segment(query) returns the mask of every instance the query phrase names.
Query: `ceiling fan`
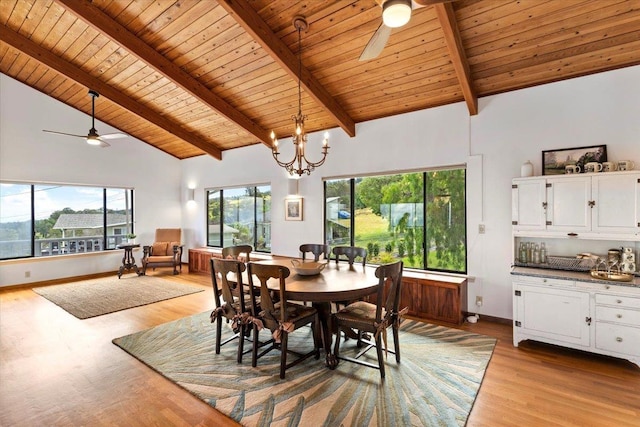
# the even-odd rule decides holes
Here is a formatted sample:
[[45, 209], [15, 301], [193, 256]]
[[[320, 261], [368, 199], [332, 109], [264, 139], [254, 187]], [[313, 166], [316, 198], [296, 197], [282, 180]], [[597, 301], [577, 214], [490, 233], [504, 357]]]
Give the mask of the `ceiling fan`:
[[121, 133], [114, 133], [102, 135], [98, 134], [95, 128], [95, 99], [100, 95], [95, 91], [89, 90], [89, 94], [92, 98], [92, 126], [87, 135], [80, 135], [48, 130], [42, 130], [45, 132], [69, 136], [84, 138], [89, 145], [102, 147], [105, 148], [111, 146], [103, 139], [115, 139], [129, 136]]
[[359, 61], [366, 61], [377, 57], [383, 50], [388, 40], [393, 28], [397, 28], [405, 25], [409, 22], [411, 15], [411, 11], [417, 9], [435, 4], [451, 2], [456, 0], [376, 0], [377, 3], [381, 5], [382, 11], [382, 19], [383, 21], [371, 38], [360, 56]]

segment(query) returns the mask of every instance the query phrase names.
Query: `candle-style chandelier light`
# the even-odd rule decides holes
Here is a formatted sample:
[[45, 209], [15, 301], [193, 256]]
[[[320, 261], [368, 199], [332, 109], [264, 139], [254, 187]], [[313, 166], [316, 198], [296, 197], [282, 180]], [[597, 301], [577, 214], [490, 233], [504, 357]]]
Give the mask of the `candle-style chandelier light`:
[[304, 122], [307, 116], [302, 114], [301, 103], [301, 75], [302, 71], [301, 54], [301, 30], [307, 30], [308, 25], [304, 17], [296, 16], [293, 21], [294, 26], [298, 32], [298, 60], [299, 64], [298, 75], [298, 111], [297, 115], [292, 115], [292, 119], [295, 123], [295, 129], [292, 135], [292, 141], [294, 146], [295, 152], [294, 158], [287, 162], [279, 161], [278, 140], [273, 130], [270, 135], [272, 142], [272, 154], [277, 163], [288, 171], [290, 175], [296, 174], [300, 176], [304, 174], [309, 175], [315, 168], [320, 166], [325, 162], [329, 147], [328, 141], [329, 133], [325, 131], [322, 148], [322, 160], [315, 162], [309, 161], [306, 156], [307, 135], [304, 126]]

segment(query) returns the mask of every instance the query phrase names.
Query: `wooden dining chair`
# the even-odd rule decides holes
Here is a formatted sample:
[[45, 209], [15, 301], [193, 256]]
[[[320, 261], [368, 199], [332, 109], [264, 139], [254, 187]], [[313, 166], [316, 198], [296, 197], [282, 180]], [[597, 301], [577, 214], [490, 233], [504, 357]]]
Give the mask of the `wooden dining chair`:
[[352, 246], [337, 246], [331, 249], [337, 264], [341, 257], [346, 257], [349, 263], [349, 265], [353, 265], [357, 257], [361, 257], [363, 267], [365, 266], [367, 257], [367, 249], [362, 247]]
[[250, 254], [253, 250], [253, 247], [250, 245], [236, 245], [222, 248], [222, 258], [227, 259], [234, 259], [242, 261], [246, 263], [250, 261]]
[[[385, 346], [384, 350], [395, 354], [396, 362], [400, 363], [399, 327], [401, 322], [401, 317], [407, 309], [399, 310], [401, 291], [403, 264], [402, 260], [394, 263], [381, 265], [377, 268], [375, 273], [378, 280], [378, 285], [376, 295], [376, 304], [363, 301], [354, 302], [332, 315], [333, 324], [337, 332], [334, 353], [337, 358], [370, 367], [380, 369], [381, 379], [385, 377], [382, 341]], [[359, 348], [366, 344], [365, 348], [354, 357], [348, 357], [340, 356], [340, 332], [350, 329], [358, 330], [357, 348]], [[360, 357], [373, 347], [377, 350], [378, 365], [360, 359]], [[387, 349], [386, 332], [389, 327], [393, 329], [394, 351]], [[373, 341], [365, 341], [362, 337], [365, 332], [373, 335]], [[389, 288], [385, 298], [385, 283], [389, 283]]]
[[[245, 337], [252, 329], [250, 322], [252, 320], [251, 311], [246, 303], [246, 294], [237, 290], [243, 289], [242, 273], [246, 270], [245, 264], [241, 261], [229, 259], [215, 259], [210, 259], [211, 267], [211, 274], [214, 297], [215, 307], [210, 316], [212, 323], [216, 322], [216, 330], [215, 353], [220, 354], [221, 346], [238, 338], [237, 362], [241, 364], [244, 351], [244, 345]], [[222, 325], [223, 318], [230, 322], [234, 335], [221, 343]]]
[[[262, 321], [263, 326], [271, 331], [273, 339], [269, 347], [261, 351], [258, 339], [260, 326], [257, 322], [253, 323], [254, 338], [253, 343], [252, 366], [256, 368], [258, 359], [274, 349], [279, 349], [281, 353], [280, 362], [280, 378], [284, 379], [286, 370], [312, 356], [318, 360], [320, 356], [319, 351], [320, 345], [317, 340], [320, 335], [320, 324], [317, 310], [312, 307], [291, 303], [287, 298], [285, 279], [290, 275], [290, 271], [287, 267], [278, 265], [253, 263], [247, 263], [248, 269], [249, 283], [253, 286], [260, 288], [260, 300], [261, 310], [255, 317]], [[288, 335], [303, 326], [311, 324], [313, 339], [313, 350], [306, 353], [300, 353], [288, 348]], [[275, 303], [266, 282], [276, 279], [279, 283], [279, 289], [273, 292], [278, 293], [279, 303]], [[297, 356], [295, 360], [287, 363], [287, 352]], [[252, 291], [250, 295], [253, 307], [256, 296]]]
[[328, 260], [330, 259], [331, 253], [328, 245], [324, 244], [301, 244], [299, 248], [302, 255], [302, 260], [305, 261], [307, 253], [312, 253], [314, 257], [314, 261], [317, 262], [319, 261], [321, 256]]

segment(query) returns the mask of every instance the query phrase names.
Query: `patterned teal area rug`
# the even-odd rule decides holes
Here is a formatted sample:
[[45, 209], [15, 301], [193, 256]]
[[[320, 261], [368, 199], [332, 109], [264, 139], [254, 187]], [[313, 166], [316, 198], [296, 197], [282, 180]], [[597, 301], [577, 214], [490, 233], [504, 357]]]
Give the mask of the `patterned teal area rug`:
[[[236, 341], [225, 345], [218, 356], [214, 352], [215, 326], [209, 322], [209, 313], [201, 313], [130, 335], [114, 339], [114, 343], [158, 372], [233, 419], [247, 426], [465, 426], [495, 346], [496, 339], [459, 330], [407, 320], [402, 325], [400, 340], [402, 361], [398, 365], [391, 353], [386, 362], [386, 379], [382, 383], [378, 370], [342, 361], [334, 372], [324, 366], [324, 356], [319, 361], [311, 358], [287, 371], [285, 380], [279, 379], [279, 352], [274, 351], [259, 360], [257, 368], [251, 368], [251, 354], [246, 354], [242, 364], [236, 364]], [[305, 348], [312, 342], [309, 328], [302, 328], [290, 336], [290, 348]], [[340, 354], [356, 352], [355, 340], [346, 340]], [[268, 339], [268, 331], [261, 331], [261, 340]], [[366, 354], [376, 361], [375, 349]], [[231, 334], [230, 327], [224, 326], [224, 333]]]

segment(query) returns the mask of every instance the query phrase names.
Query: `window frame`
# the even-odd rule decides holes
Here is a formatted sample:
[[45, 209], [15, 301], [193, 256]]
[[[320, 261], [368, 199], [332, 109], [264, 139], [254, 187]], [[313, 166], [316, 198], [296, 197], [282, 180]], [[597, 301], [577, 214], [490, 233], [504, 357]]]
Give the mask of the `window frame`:
[[[48, 258], [51, 256], [63, 256], [110, 251], [117, 249], [117, 242], [112, 248], [108, 247], [108, 239], [113, 236], [108, 234], [108, 209], [113, 209], [109, 207], [107, 194], [109, 190], [116, 190], [128, 192], [128, 197], [131, 202], [129, 208], [131, 213], [129, 222], [122, 227], [131, 229], [121, 236], [125, 236], [129, 233], [135, 233], [135, 201], [134, 197], [135, 193], [134, 188], [128, 187], [106, 186], [96, 186], [88, 184], [41, 182], [27, 182], [21, 181], [1, 180], [0, 184], [28, 186], [30, 194], [30, 218], [29, 220], [31, 229], [30, 244], [30, 253], [27, 255], [23, 255], [0, 258], [0, 261], [4, 261], [22, 259], [33, 259]], [[37, 231], [36, 223], [42, 219], [36, 219], [36, 198], [35, 196], [39, 186], [71, 187], [72, 188], [85, 188], [97, 190], [101, 190], [102, 207], [97, 209], [102, 209], [102, 233], [97, 235], [92, 239], [87, 236], [83, 239], [79, 238], [75, 240], [92, 240], [91, 244], [90, 245], [82, 244], [84, 251], [74, 251], [52, 254], [54, 253], [36, 255], [36, 245], [38, 240], [42, 240], [36, 238]], [[102, 238], [101, 250], [93, 250], [93, 240], [97, 240], [96, 238]], [[71, 209], [76, 211], [77, 207]], [[86, 250], [90, 246], [91, 250]], [[60, 239], [67, 239], [63, 237]]]
[[[225, 247], [224, 242], [224, 212], [225, 200], [224, 191], [226, 191], [249, 188], [253, 190], [253, 227], [252, 246], [256, 252], [265, 253], [271, 253], [271, 241], [270, 237], [267, 249], [258, 249], [258, 240], [260, 236], [256, 234], [258, 230], [258, 199], [257, 195], [259, 187], [268, 187], [270, 195], [272, 191], [272, 187], [270, 183], [262, 183], [260, 184], [237, 185], [226, 187], [220, 187], [206, 188], [205, 192], [206, 208], [205, 213], [206, 246], [213, 248], [221, 248]], [[209, 206], [210, 198], [210, 194], [215, 192], [219, 193], [220, 204], [218, 213], [220, 220], [218, 232], [220, 240], [213, 245], [210, 239], [210, 233], [209, 216], [210, 210]], [[269, 211], [271, 211], [271, 203]]]
[[[454, 165], [443, 167], [428, 168], [416, 170], [406, 170], [363, 174], [359, 175], [332, 177], [327, 177], [323, 178], [323, 229], [324, 243], [329, 244], [327, 233], [327, 181], [349, 180], [349, 212], [350, 216], [349, 221], [350, 226], [349, 235], [349, 245], [354, 246], [357, 232], [356, 227], [355, 215], [356, 199], [356, 181], [362, 178], [412, 174], [418, 173], [422, 174], [423, 184], [422, 193], [422, 213], [424, 220], [424, 227], [422, 242], [422, 250], [424, 255], [421, 267], [404, 267], [409, 270], [434, 272], [457, 275], [466, 275], [468, 272], [468, 247], [467, 236], [468, 232], [467, 211], [467, 167], [465, 163], [462, 165]], [[427, 213], [428, 209], [427, 194], [427, 181], [429, 173], [441, 171], [451, 171], [454, 170], [464, 170], [464, 231], [463, 235], [465, 252], [464, 266], [463, 270], [450, 270], [428, 267], [427, 239], [428, 235], [427, 226], [428, 218]], [[368, 257], [367, 262], [374, 265], [378, 264], [370, 263], [370, 257]]]

